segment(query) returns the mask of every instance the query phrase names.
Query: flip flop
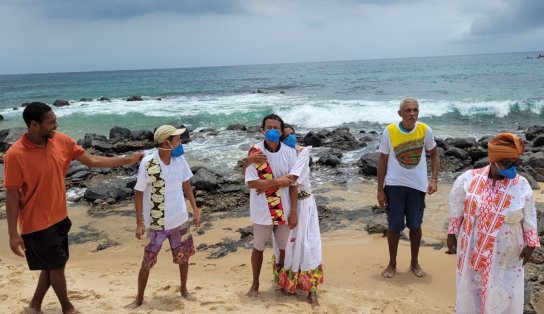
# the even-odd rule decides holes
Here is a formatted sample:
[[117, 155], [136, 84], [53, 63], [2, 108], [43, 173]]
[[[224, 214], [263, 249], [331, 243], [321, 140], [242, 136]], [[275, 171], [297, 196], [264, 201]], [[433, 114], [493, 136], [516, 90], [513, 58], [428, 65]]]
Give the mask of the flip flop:
[[425, 272], [420, 268], [421, 269], [416, 269], [412, 267], [410, 267], [410, 269], [416, 277], [421, 278], [425, 277], [428, 274]]
[[396, 268], [391, 270], [388, 266], [381, 274], [383, 277], [388, 278], [393, 278], [395, 276], [396, 272]]

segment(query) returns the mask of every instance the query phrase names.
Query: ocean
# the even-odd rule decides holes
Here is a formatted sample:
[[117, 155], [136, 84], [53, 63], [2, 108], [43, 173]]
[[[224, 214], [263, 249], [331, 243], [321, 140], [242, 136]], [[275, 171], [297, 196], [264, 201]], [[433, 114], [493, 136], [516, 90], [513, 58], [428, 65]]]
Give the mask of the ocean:
[[[186, 125], [193, 133], [205, 128], [223, 130], [231, 124], [259, 125], [263, 116], [269, 113], [277, 113], [290, 123], [295, 125], [299, 133], [322, 128], [349, 127], [353, 132], [374, 130], [381, 132], [386, 124], [400, 120], [397, 113], [399, 101], [406, 96], [416, 97], [420, 102], [420, 120], [429, 124], [438, 137], [477, 137], [505, 130], [513, 130], [544, 122], [544, 58], [536, 58], [537, 52], [349, 61], [145, 70], [11, 75], [0, 75], [0, 113], [5, 119], [0, 122], [0, 130], [23, 125], [21, 103], [40, 100], [51, 105], [57, 99], [69, 100], [71, 105], [54, 109], [59, 121], [59, 130], [79, 139], [89, 132], [106, 135], [113, 126], [122, 126], [133, 130], [150, 129], [165, 123]], [[218, 136], [205, 138], [188, 144], [186, 151], [191, 155], [211, 162], [217, 166], [232, 166], [255, 139], [236, 132], [221, 132]], [[127, 98], [134, 95], [142, 96], [143, 101], [127, 102]], [[350, 153], [348, 159], [355, 160], [366, 150]], [[100, 97], [108, 97], [112, 102], [96, 101]]]

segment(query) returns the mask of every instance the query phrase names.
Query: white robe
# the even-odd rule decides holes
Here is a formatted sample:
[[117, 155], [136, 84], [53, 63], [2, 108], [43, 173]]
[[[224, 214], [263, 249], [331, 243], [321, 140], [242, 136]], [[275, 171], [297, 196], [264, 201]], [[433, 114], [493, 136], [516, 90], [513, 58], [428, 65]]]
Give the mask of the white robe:
[[[450, 215], [448, 233], [457, 235], [457, 267], [456, 280], [457, 288], [455, 312], [464, 314], [473, 313], [508, 314], [523, 313], [524, 297], [524, 269], [519, 256], [525, 246], [539, 247], [540, 243], [536, 228], [537, 222], [535, 204], [532, 191], [526, 179], [518, 175], [515, 179], [496, 181], [495, 187], [492, 186], [492, 180], [488, 179], [489, 166], [481, 169], [469, 170], [456, 179], [450, 194]], [[478, 261], [482, 261], [483, 269], [475, 270]], [[485, 208], [486, 203], [492, 205]]]
[[[306, 147], [299, 152], [297, 162], [290, 172], [292, 174], [298, 175], [297, 184], [299, 192], [304, 191], [311, 194], [308, 198], [299, 199], [297, 203], [298, 221], [297, 225], [294, 229], [290, 230], [289, 239], [286, 247], [284, 263], [284, 271], [292, 271], [293, 273], [306, 272], [319, 269], [321, 281], [317, 283], [322, 282], [322, 272], [321, 268], [322, 258], [322, 248], [317, 207], [312, 193], [309, 175], [310, 175], [309, 165], [310, 153], [310, 147]], [[274, 242], [275, 261], [279, 260], [279, 251]]]

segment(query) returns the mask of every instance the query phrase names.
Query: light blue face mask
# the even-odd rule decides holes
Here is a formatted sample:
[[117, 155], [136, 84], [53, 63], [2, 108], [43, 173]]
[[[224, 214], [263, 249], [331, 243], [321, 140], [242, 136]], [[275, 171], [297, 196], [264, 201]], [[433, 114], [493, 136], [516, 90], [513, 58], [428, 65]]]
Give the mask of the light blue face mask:
[[290, 147], [295, 148], [297, 143], [297, 139], [295, 134], [289, 134], [283, 141], [283, 143]]
[[279, 142], [280, 138], [281, 135], [279, 131], [275, 129], [269, 129], [265, 134], [265, 139], [271, 142], [276, 143], [274, 142]]
[[516, 170], [516, 166], [514, 165], [506, 169], [501, 169], [497, 166], [496, 162], [495, 165], [498, 169], [499, 171], [499, 175], [500, 175], [508, 179], [513, 179], [515, 178], [517, 174]]
[[182, 144], [178, 144], [180, 145], [175, 148], [172, 148], [171, 155], [173, 157], [179, 157], [183, 155], [184, 153], [184, 149]]

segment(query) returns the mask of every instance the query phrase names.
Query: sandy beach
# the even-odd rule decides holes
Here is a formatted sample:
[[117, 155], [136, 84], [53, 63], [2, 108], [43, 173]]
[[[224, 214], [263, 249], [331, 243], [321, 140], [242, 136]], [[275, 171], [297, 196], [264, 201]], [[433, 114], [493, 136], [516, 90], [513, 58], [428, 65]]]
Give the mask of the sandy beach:
[[[69, 294], [76, 308], [83, 313], [225, 313], [279, 313], [312, 312], [310, 305], [305, 302], [306, 294], [299, 292], [297, 296], [285, 296], [275, 290], [272, 279], [270, 258], [273, 250], [267, 249], [261, 277], [260, 295], [255, 299], [244, 296], [251, 283], [250, 250], [242, 249], [218, 259], [208, 259], [207, 251], [200, 251], [190, 260], [189, 289], [199, 300], [190, 302], [182, 299], [179, 294], [179, 274], [177, 266], [172, 264], [167, 242], [163, 247], [158, 262], [152, 270], [143, 305], [135, 309], [129, 307], [136, 293], [136, 282], [144, 244], [133, 236], [135, 221], [134, 217], [113, 214], [100, 218], [88, 217], [85, 206], [72, 206], [69, 210], [73, 225], [71, 233], [77, 233], [85, 225], [100, 230], [102, 236], [117, 241], [120, 245], [96, 252], [97, 241], [71, 245], [71, 255], [66, 269]], [[409, 270], [409, 243], [402, 240], [399, 249], [398, 272], [393, 279], [385, 279], [380, 274], [388, 259], [386, 239], [378, 235], [368, 235], [360, 224], [349, 224], [347, 228], [323, 233], [323, 260], [325, 281], [319, 292], [321, 307], [315, 312], [322, 313], [452, 313], [455, 295], [455, 257], [427, 246], [421, 248], [420, 263], [429, 275], [424, 279], [416, 278]], [[0, 245], [0, 300], [3, 313], [20, 313], [28, 303], [33, 293], [39, 272], [29, 272], [25, 260], [11, 254], [6, 236]], [[213, 220], [211, 228], [202, 235], [195, 234], [195, 247], [204, 242], [209, 245], [220, 242], [225, 238], [238, 240], [240, 236], [235, 230], [251, 225], [248, 217]], [[439, 237], [440, 221], [447, 216], [447, 204], [448, 184], [441, 184], [438, 194], [428, 197], [425, 229], [432, 239]], [[329, 192], [342, 197], [346, 208], [374, 203], [374, 188], [372, 180], [362, 183]], [[60, 313], [60, 307], [52, 290], [46, 296], [43, 306], [44, 313]], [[134, 208], [130, 203], [113, 209], [120, 213]], [[7, 236], [6, 221], [0, 220], [0, 233]], [[543, 202], [541, 191], [534, 191], [538, 201]]]

